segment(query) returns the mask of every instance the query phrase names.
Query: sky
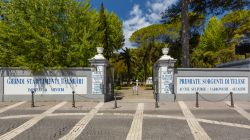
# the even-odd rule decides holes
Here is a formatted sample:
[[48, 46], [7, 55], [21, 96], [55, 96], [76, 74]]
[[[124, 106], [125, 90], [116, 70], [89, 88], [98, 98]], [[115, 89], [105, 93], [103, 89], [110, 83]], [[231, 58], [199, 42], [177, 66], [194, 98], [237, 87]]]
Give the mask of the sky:
[[165, 11], [170, 5], [174, 4], [178, 0], [92, 0], [91, 2], [92, 8], [95, 8], [99, 10], [99, 8], [102, 1], [104, 3], [104, 7], [110, 12], [112, 12], [116, 13], [123, 22], [123, 30], [125, 38], [125, 43], [124, 47], [132, 48], [132, 44], [129, 41], [129, 37], [131, 36], [133, 32], [137, 30], [150, 25], [159, 23], [159, 22], [161, 18], [161, 13]]

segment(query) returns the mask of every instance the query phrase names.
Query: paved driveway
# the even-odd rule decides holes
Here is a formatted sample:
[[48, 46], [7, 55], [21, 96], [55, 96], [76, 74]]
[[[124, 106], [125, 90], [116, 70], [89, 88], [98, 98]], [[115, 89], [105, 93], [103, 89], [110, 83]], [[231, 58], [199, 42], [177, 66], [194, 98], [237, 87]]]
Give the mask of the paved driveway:
[[30, 108], [30, 102], [0, 102], [0, 139], [33, 140], [69, 139], [104, 140], [121, 140], [125, 139], [132, 140], [167, 140], [165, 139], [176, 140], [210, 139], [219, 140], [246, 140], [250, 139], [250, 102], [236, 102], [236, 107], [232, 108], [225, 102], [212, 103], [206, 102], [200, 102], [200, 107], [195, 109], [195, 102], [185, 102], [181, 101], [175, 102], [160, 102], [160, 108], [154, 108], [154, 99], [139, 99], [137, 103], [135, 99], [118, 100], [118, 108], [114, 109], [114, 102], [109, 102], [105, 103], [99, 102], [76, 102], [76, 108], [72, 108], [70, 102], [36, 102], [36, 107]]

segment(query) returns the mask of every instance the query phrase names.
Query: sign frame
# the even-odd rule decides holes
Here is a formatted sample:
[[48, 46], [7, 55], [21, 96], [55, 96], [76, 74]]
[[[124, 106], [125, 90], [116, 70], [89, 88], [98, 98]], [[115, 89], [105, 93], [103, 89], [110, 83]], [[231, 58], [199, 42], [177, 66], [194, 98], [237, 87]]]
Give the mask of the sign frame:
[[[88, 90], [87, 82], [88, 84], [88, 78], [85, 76], [30, 76], [26, 75], [28, 76], [4, 76], [3, 79], [3, 83], [4, 87], [3, 89], [4, 95], [30, 95], [32, 90], [34, 90], [36, 95], [37, 94], [42, 95], [42, 94], [49, 95], [59, 95], [72, 94], [72, 91], [74, 91], [78, 94], [87, 94]], [[53, 79], [54, 81], [53, 85], [46, 82], [42, 84], [36, 84], [34, 83], [40, 81], [31, 81], [36, 79]], [[24, 81], [17, 83], [13, 83], [6, 81], [14, 78], [19, 79], [17, 78], [24, 80]], [[65, 83], [61, 83], [66, 79], [79, 79], [77, 84], [69, 84], [70, 80], [66, 80]], [[70, 81], [73, 83], [74, 80]]]
[[[248, 94], [249, 88], [249, 80], [248, 76], [176, 76], [176, 82], [175, 80], [177, 94], [194, 94], [197, 92], [201, 93], [202, 94], [228, 94], [231, 92], [235, 93], [236, 94]], [[186, 78], [186, 82], [185, 80], [180, 83], [181, 82], [180, 80], [181, 78], [184, 79]], [[217, 86], [212, 86], [212, 85], [216, 85]], [[210, 81], [208, 80], [210, 77]], [[182, 84], [184, 85], [186, 86], [182, 86]], [[189, 81], [192, 80], [194, 81]], [[238, 87], [235, 86], [237, 85]]]

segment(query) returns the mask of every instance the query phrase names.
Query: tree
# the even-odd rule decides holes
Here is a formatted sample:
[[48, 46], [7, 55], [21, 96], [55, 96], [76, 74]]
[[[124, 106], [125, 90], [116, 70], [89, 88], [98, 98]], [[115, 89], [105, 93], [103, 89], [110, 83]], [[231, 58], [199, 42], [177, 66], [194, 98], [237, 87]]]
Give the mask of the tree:
[[151, 77], [152, 67], [153, 63], [154, 63], [158, 60], [161, 55], [161, 48], [162, 48], [166, 45], [165, 40], [168, 39], [174, 40], [178, 38], [179, 34], [178, 33], [180, 29], [180, 24], [155, 24], [157, 25], [153, 25], [140, 29], [133, 33], [131, 37], [130, 36], [130, 41], [135, 42], [140, 46], [137, 51], [138, 51], [137, 55], [136, 55], [138, 59], [136, 60], [137, 66], [137, 67], [142, 68], [138, 70], [143, 70], [144, 79], [145, 81], [150, 74]]
[[110, 46], [109, 48], [108, 33], [109, 35], [108, 31], [109, 31], [108, 29], [107, 18], [105, 14], [105, 11], [103, 3], [101, 3], [99, 18], [99, 22], [100, 26], [99, 27], [99, 31], [102, 32], [101, 37], [100, 35], [100, 39], [103, 49], [104, 47], [104, 51], [103, 53], [105, 57], [109, 60], [109, 59], [111, 56], [112, 50]]
[[228, 34], [221, 20], [217, 19], [216, 17], [212, 17], [209, 21], [206, 29], [203, 35], [201, 36], [199, 45], [194, 50], [192, 54], [192, 65], [196, 67], [214, 67], [218, 64], [233, 60], [237, 58], [237, 57], [234, 52], [234, 47], [231, 47], [227, 45]]
[[[0, 1], [0, 15], [3, 15], [0, 19], [0, 67], [21, 67], [30, 69], [34, 72], [43, 70], [47, 68], [80, 67], [89, 66], [89, 59], [94, 56], [96, 49], [95, 49], [100, 43], [100, 36], [104, 33], [99, 30], [99, 13], [94, 9], [90, 9], [90, 5], [88, 0], [82, 3], [74, 0], [53, 1], [49, 0], [13, 0], [9, 1]], [[122, 35], [121, 22], [114, 13], [109, 15], [107, 20], [110, 28], [109, 39], [113, 41], [109, 44], [117, 44], [117, 48], [121, 47], [118, 42], [122, 40]], [[119, 31], [112, 31], [116, 28]]]
[[182, 0], [182, 9], [181, 13], [182, 19], [182, 36], [181, 34], [182, 40], [181, 38], [182, 42], [182, 67], [189, 67], [189, 26], [188, 22], [189, 24], [188, 13], [188, 8], [189, 0]]
[[175, 4], [168, 8], [163, 15], [164, 22], [169, 22], [169, 19], [174, 18], [178, 18], [178, 15], [182, 15], [182, 62], [182, 66], [184, 67], [189, 65], [189, 57], [188, 55], [190, 50], [188, 47], [188, 42], [189, 38], [188, 33], [190, 33], [190, 31], [188, 23], [188, 18], [187, 14], [188, 12], [199, 13], [204, 15], [208, 18], [208, 15], [215, 14], [217, 15], [225, 13], [225, 11], [236, 10], [237, 10], [250, 7], [249, 4], [250, 4], [249, 0], [226, 0], [228, 1], [222, 0], [193, 0], [189, 2], [189, 0], [180, 0]]
[[133, 58], [131, 49], [125, 48], [124, 50], [122, 47], [122, 51], [124, 51], [120, 53], [120, 60], [123, 60], [127, 68], [127, 78], [128, 76], [127, 81], [129, 85], [129, 81], [130, 83], [132, 76], [131, 78], [132, 74], [131, 69], [133, 61]]
[[241, 39], [245, 37], [248, 38], [250, 37], [250, 10], [241, 10], [233, 12], [232, 12], [226, 15], [222, 18], [222, 21], [228, 33], [228, 42], [235, 43], [240, 43]]
[[100, 36], [100, 40], [102, 45], [104, 49], [104, 53], [103, 53], [106, 58], [107, 59], [109, 60], [112, 56], [114, 51], [116, 51], [122, 48], [124, 42], [124, 38], [122, 30], [122, 23], [117, 16], [113, 13], [110, 14], [106, 11], [105, 10], [103, 3], [101, 3], [99, 18], [99, 22], [100, 26], [99, 27], [99, 31], [103, 33]]

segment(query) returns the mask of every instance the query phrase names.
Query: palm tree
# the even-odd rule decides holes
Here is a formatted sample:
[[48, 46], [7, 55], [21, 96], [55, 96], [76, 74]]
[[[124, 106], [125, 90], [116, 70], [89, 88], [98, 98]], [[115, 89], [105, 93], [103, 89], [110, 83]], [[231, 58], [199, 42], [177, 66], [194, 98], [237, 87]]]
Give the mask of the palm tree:
[[120, 59], [121, 61], [121, 59], [124, 60], [125, 64], [127, 68], [127, 72], [128, 80], [127, 78], [127, 83], [128, 85], [132, 77], [131, 76], [131, 72], [132, 58], [132, 54], [130, 49], [127, 48], [123, 49], [122, 47], [122, 51], [124, 51], [120, 53], [120, 57], [121, 55]]

